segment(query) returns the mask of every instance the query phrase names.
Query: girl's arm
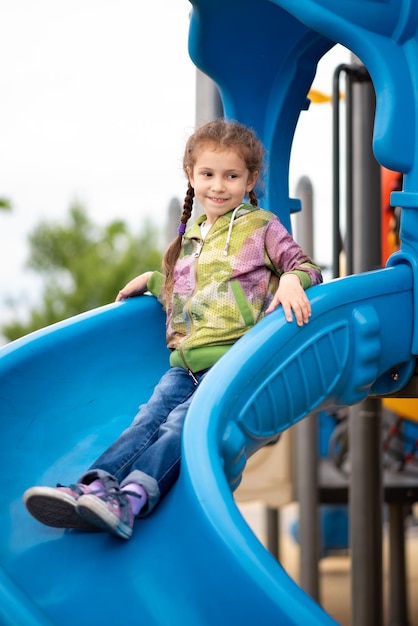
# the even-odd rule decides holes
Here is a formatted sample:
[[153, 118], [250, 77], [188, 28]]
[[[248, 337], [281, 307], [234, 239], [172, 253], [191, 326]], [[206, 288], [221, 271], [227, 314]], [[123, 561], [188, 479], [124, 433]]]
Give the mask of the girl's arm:
[[144, 273], [140, 275], [128, 282], [124, 288], [120, 290], [116, 298], [116, 302], [144, 294], [147, 289], [147, 283], [153, 272], [149, 271]]
[[292, 322], [294, 313], [298, 326], [308, 323], [311, 313], [311, 306], [305, 291], [308, 287], [322, 282], [322, 275], [319, 267], [313, 263], [309, 256], [305, 254], [290, 234], [275, 216], [268, 224], [265, 242], [267, 253], [273, 264], [282, 273], [280, 277], [279, 286], [270, 304], [265, 313], [272, 313], [279, 305], [283, 305], [286, 321]]
[[301, 284], [299, 277], [294, 274], [283, 274], [280, 279], [279, 286], [269, 306], [266, 310], [266, 314], [270, 313], [276, 309], [281, 304], [287, 321], [293, 322], [293, 313], [299, 326], [308, 323], [311, 315], [311, 307], [310, 302]]

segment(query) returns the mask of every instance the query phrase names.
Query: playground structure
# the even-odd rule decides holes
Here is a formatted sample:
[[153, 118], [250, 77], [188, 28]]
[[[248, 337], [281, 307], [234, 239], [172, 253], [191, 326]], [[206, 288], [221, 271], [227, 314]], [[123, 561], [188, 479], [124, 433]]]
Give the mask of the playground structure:
[[[28, 484], [73, 480], [129, 421], [167, 366], [163, 314], [152, 296], [104, 307], [23, 338], [0, 350], [1, 465], [8, 484], [0, 496], [0, 623], [32, 626], [117, 623], [125, 621], [150, 625], [212, 624], [324, 625], [336, 623], [294, 583], [248, 528], [234, 501], [232, 491], [239, 482], [247, 460], [270, 439], [321, 407], [355, 405], [372, 395], [384, 397], [408, 390], [413, 397], [418, 339], [416, 280], [418, 248], [417, 92], [416, 87], [418, 6], [407, 0], [333, 2], [329, 0], [193, 0], [189, 47], [193, 62], [218, 84], [226, 115], [254, 127], [269, 152], [269, 169], [262, 203], [290, 227], [288, 172], [293, 135], [319, 60], [337, 41], [353, 51], [367, 67], [377, 93], [373, 148], [380, 165], [403, 174], [404, 191], [392, 193], [392, 203], [402, 207], [400, 250], [390, 257], [386, 268], [332, 281], [309, 290], [313, 314], [310, 324], [302, 329], [286, 323], [281, 311], [273, 313], [239, 341], [208, 374], [192, 405], [184, 428], [182, 470], [175, 487], [150, 518], [140, 522], [130, 543], [122, 546], [112, 537], [54, 530], [40, 526], [25, 513], [20, 497]], [[110, 601], [92, 602], [91, 595], [98, 593]]]

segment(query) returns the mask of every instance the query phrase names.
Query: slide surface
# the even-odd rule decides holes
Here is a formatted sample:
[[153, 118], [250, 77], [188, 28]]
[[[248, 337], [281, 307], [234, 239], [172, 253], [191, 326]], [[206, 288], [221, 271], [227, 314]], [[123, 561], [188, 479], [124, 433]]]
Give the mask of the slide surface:
[[26, 513], [20, 496], [32, 484], [71, 483], [134, 417], [137, 405], [146, 400], [169, 360], [165, 346], [163, 313], [154, 297], [146, 296], [105, 307], [30, 335], [0, 350], [0, 460], [3, 485], [0, 495], [0, 624], [95, 626], [99, 624], [190, 625], [236, 624], [327, 625], [336, 624], [290, 578], [252, 533], [236, 506], [230, 486], [237, 483], [247, 457], [313, 409], [333, 403], [352, 403], [362, 399], [375, 387], [380, 394], [404, 385], [411, 374], [412, 298], [412, 271], [404, 265], [339, 280], [310, 289], [313, 319], [304, 329], [286, 322], [280, 310], [269, 316], [237, 343], [211, 371], [195, 395], [184, 429], [182, 468], [177, 484], [149, 518], [137, 521], [132, 539], [125, 543], [107, 534], [66, 531], [42, 526]]

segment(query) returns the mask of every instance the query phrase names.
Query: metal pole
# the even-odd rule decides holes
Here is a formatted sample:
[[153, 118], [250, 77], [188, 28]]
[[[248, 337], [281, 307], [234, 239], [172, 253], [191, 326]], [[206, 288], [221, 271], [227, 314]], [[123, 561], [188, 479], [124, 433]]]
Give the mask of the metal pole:
[[273, 507], [267, 506], [266, 509], [266, 526], [267, 544], [267, 548], [272, 555], [278, 560], [280, 560], [280, 543], [279, 539], [280, 533], [280, 519], [279, 510]]
[[[352, 626], [383, 626], [382, 512], [383, 506], [383, 485], [381, 427], [381, 400], [368, 397], [363, 403], [350, 408], [350, 443], [351, 465], [350, 490], [350, 532], [352, 563]], [[372, 141], [375, 105], [375, 96], [373, 86], [363, 67], [363, 78], [360, 71], [358, 80], [352, 83], [352, 162], [346, 165], [352, 167], [353, 193], [353, 264], [355, 273], [364, 272], [379, 266], [381, 257], [380, 232], [380, 167], [372, 153]]]
[[300, 585], [314, 600], [320, 603], [318, 562], [320, 554], [320, 537], [318, 495], [317, 413], [312, 413], [296, 425], [296, 432], [297, 452], [296, 456], [297, 468], [297, 495], [299, 503], [299, 532], [300, 554]]
[[346, 64], [340, 64], [335, 70], [333, 76], [332, 98], [333, 108], [332, 122], [333, 132], [333, 245], [332, 258], [333, 278], [340, 277], [340, 255], [343, 248], [346, 254], [348, 266], [345, 273], [352, 273], [352, 237], [351, 210], [352, 204], [350, 184], [351, 172], [348, 167], [346, 171], [346, 213], [347, 217], [345, 242], [343, 247], [340, 227], [341, 221], [341, 189], [340, 172], [341, 154], [340, 116], [341, 96], [340, 81], [342, 73], [346, 73], [346, 157], [351, 163], [350, 155], [352, 148], [351, 118], [349, 114], [351, 103], [351, 80], [350, 76], [353, 71], [353, 66]]
[[390, 577], [389, 600], [389, 626], [408, 626], [406, 570], [405, 545], [404, 537], [405, 509], [403, 503], [391, 503], [389, 506], [389, 541], [390, 548], [389, 561]]
[[[299, 532], [300, 554], [300, 585], [312, 598], [319, 602], [319, 577], [318, 568], [320, 549], [319, 517], [318, 508], [318, 470], [317, 431], [317, 415], [312, 413], [295, 426], [296, 438], [296, 482], [297, 496], [299, 503]], [[296, 196], [301, 199], [302, 211], [294, 216], [298, 242], [302, 248], [309, 256], [314, 257], [313, 234], [313, 189], [312, 184], [308, 177], [302, 177], [297, 184]]]
[[353, 169], [354, 167], [353, 160], [353, 71], [352, 69], [346, 73], [346, 232], [344, 246], [346, 257], [346, 266], [345, 270], [347, 275], [353, 274], [353, 266], [354, 262], [353, 253], [353, 235], [354, 231], [353, 216]]
[[223, 116], [223, 107], [218, 88], [212, 79], [198, 69], [196, 71], [196, 124], [198, 125], [219, 118]]
[[294, 214], [293, 220], [294, 219], [297, 241], [306, 254], [307, 254], [312, 258], [314, 257], [313, 232], [314, 228], [313, 211], [313, 188], [311, 180], [306, 176], [302, 176], [298, 181], [296, 188], [296, 195], [301, 201], [302, 211]]
[[381, 267], [381, 167], [373, 155], [372, 148], [375, 105], [375, 92], [368, 74], [364, 68], [358, 70], [357, 77], [352, 86], [352, 101], [353, 105], [352, 126], [352, 154], [348, 155], [351, 160], [353, 183], [352, 198], [353, 214], [352, 218], [353, 236], [353, 270], [355, 274]]
[[178, 225], [182, 210], [180, 202], [177, 198], [173, 197], [170, 201], [168, 208], [168, 216], [166, 228], [165, 247], [167, 247], [171, 241], [176, 237]]
[[352, 566], [351, 586], [352, 600], [352, 626], [383, 626], [383, 576], [382, 553], [382, 517], [383, 495], [381, 465], [382, 451], [379, 412], [380, 400], [369, 398], [360, 404], [350, 408], [350, 445], [351, 465], [350, 498], [350, 535]]
[[332, 94], [333, 110], [332, 108], [333, 135], [333, 233], [332, 266], [333, 270], [332, 277], [336, 278], [340, 276], [340, 263], [341, 243], [340, 220], [340, 74], [346, 66], [342, 64], [336, 68], [333, 77], [333, 86]]

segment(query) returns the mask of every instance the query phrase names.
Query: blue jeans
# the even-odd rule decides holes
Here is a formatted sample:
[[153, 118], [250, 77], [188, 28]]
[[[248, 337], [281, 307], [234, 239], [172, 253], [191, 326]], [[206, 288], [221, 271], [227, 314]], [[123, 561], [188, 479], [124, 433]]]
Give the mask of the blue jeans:
[[[180, 466], [182, 430], [186, 414], [197, 386], [186, 370], [180, 367], [172, 367], [162, 377], [156, 386], [151, 397], [147, 403], [141, 406], [133, 422], [119, 437], [92, 465], [79, 481], [87, 484], [100, 477], [107, 488], [126, 485], [131, 482], [135, 482], [143, 486], [149, 496], [147, 506], [140, 512], [139, 517], [150, 513], [162, 496], [166, 494], [178, 477]], [[208, 370], [204, 370], [194, 375], [198, 382], [202, 380]]]

